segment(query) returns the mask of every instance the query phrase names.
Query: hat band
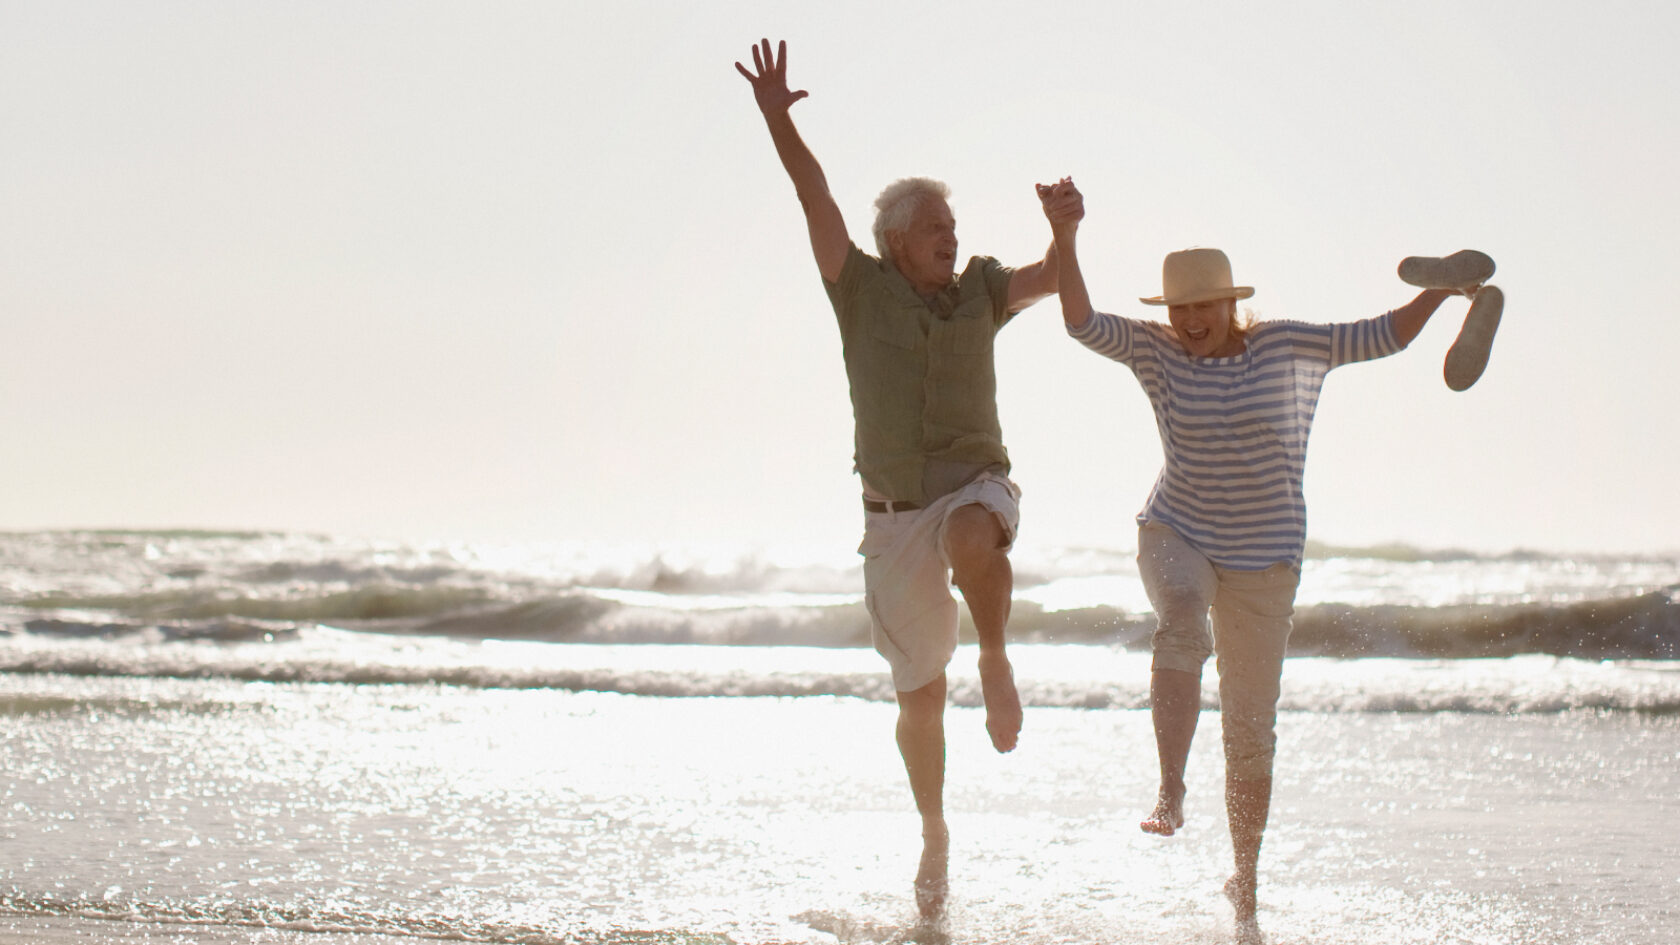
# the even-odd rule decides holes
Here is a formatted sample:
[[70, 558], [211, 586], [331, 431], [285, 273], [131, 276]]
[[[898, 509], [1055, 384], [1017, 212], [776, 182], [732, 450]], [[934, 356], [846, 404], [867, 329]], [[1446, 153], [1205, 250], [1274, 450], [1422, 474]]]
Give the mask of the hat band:
[[1218, 299], [1245, 299], [1251, 297], [1254, 291], [1252, 287], [1240, 286], [1242, 287], [1231, 287], [1213, 288], [1178, 296], [1170, 299], [1162, 296], [1139, 298], [1143, 303], [1153, 305], [1172, 305], [1191, 304]]

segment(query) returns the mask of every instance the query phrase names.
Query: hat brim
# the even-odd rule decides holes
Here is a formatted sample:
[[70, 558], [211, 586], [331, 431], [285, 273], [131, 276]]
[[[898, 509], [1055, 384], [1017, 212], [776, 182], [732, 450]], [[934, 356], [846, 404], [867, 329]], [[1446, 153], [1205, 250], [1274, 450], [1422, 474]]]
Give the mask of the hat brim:
[[1161, 306], [1187, 304], [1192, 304], [1205, 301], [1228, 298], [1233, 299], [1247, 299], [1255, 293], [1253, 287], [1231, 287], [1177, 297], [1170, 299], [1161, 296], [1153, 297], [1140, 297], [1140, 301], [1145, 304]]

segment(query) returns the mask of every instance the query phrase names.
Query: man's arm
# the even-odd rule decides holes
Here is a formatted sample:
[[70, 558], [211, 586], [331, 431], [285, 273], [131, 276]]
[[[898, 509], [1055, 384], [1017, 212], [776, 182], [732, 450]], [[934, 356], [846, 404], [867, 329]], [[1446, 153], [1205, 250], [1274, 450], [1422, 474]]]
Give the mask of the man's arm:
[[1056, 244], [1052, 242], [1041, 260], [1015, 270], [1011, 277], [1007, 291], [1008, 299], [1007, 310], [1011, 313], [1019, 312], [1048, 296], [1057, 292], [1059, 275]]
[[778, 44], [777, 56], [772, 56], [768, 39], [752, 49], [756, 73], [750, 72], [739, 62], [734, 63], [737, 69], [752, 85], [755, 98], [768, 127], [779, 158], [794, 185], [805, 214], [813, 253], [822, 277], [830, 283], [838, 282], [850, 241], [840, 210], [829, 191], [825, 176], [819, 164], [798, 133], [789, 114], [790, 105], [809, 94], [805, 90], [789, 91], [786, 80], [787, 57], [785, 40]]

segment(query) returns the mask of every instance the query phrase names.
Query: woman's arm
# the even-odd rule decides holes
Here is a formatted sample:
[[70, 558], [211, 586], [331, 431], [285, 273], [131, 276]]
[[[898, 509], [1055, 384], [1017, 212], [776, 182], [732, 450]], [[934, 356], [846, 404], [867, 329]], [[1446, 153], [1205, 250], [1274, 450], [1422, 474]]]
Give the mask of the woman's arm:
[[[1093, 309], [1077, 257], [1076, 240], [1078, 225], [1084, 214], [1082, 196], [1070, 178], [1065, 178], [1053, 185], [1036, 185], [1046, 217], [1050, 223], [1054, 242], [1052, 248], [1058, 275], [1058, 289], [1065, 323], [1069, 329], [1079, 329], [1090, 319]], [[1051, 262], [1047, 253], [1046, 263]]]
[[1455, 295], [1464, 294], [1474, 297], [1478, 287], [1461, 292], [1457, 290], [1431, 289], [1422, 291], [1410, 302], [1394, 310], [1393, 328], [1397, 339], [1402, 347], [1408, 346], [1417, 336], [1433, 314], [1445, 300]]

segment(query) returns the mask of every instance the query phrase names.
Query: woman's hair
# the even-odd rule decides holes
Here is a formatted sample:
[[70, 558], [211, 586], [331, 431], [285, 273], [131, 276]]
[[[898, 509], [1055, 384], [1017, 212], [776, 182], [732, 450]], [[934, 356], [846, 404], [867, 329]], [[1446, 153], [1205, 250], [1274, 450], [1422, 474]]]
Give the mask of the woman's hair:
[[872, 229], [877, 249], [882, 259], [891, 258], [886, 241], [887, 231], [907, 229], [915, 212], [926, 199], [934, 198], [949, 202], [950, 189], [944, 182], [924, 177], [912, 177], [898, 180], [887, 186], [876, 199], [874, 203], [877, 213]]
[[1251, 308], [1244, 307], [1239, 314], [1233, 305], [1230, 334], [1240, 340], [1245, 340], [1259, 319], [1257, 312]]

